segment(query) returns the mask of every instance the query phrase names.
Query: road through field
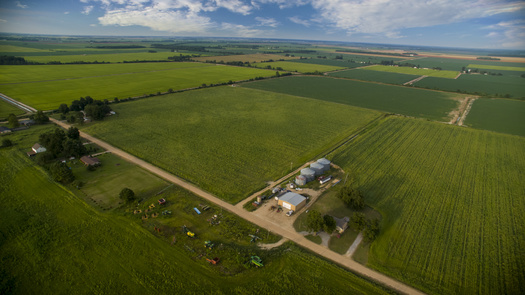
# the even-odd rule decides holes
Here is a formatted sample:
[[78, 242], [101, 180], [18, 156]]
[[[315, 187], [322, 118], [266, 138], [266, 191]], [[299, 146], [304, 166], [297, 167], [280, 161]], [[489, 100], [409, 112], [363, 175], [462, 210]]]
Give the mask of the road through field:
[[[261, 218], [241, 208], [228, 203], [205, 191], [153, 165], [86, 133], [81, 131], [80, 135], [84, 138], [96, 144], [110, 152], [124, 159], [141, 167], [146, 170], [191, 192], [247, 220], [272, 232], [280, 235], [311, 251], [344, 267], [345, 267], [353, 272], [368, 278], [396, 291], [407, 294], [423, 294], [423, 293], [411, 287], [380, 273], [370, 269], [360, 264], [349, 258], [334, 252], [322, 246], [310, 241], [300, 234], [290, 229], [284, 228]], [[55, 119], [49, 118], [52, 122], [66, 129], [71, 126]]]

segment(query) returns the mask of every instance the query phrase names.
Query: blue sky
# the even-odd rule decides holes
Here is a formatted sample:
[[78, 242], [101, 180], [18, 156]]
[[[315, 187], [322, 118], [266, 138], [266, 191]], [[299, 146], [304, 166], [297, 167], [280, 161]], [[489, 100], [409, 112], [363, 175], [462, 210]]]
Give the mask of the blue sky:
[[0, 2], [0, 32], [66, 35], [187, 36], [247, 37], [320, 40], [438, 46], [480, 48], [525, 49], [525, 1], [491, 0], [23, 0], [17, 1], [5, 0]]

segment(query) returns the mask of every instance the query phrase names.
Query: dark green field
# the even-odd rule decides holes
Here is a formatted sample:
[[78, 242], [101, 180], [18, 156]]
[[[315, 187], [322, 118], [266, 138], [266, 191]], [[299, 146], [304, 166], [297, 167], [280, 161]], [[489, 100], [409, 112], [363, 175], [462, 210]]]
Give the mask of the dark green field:
[[363, 66], [363, 64], [349, 61], [350, 60], [344, 60], [324, 59], [294, 59], [296, 60], [291, 60], [292, 62], [303, 63], [313, 64], [324, 65], [335, 66], [347, 68], [354, 68], [358, 67]]
[[[443, 70], [460, 71], [462, 70], [462, 67], [468, 68], [469, 63], [470, 64], [500, 66], [523, 67], [523, 63], [500, 62], [498, 61], [476, 60], [458, 59], [449, 58], [427, 57], [422, 58], [417, 58], [412, 60], [406, 61], [408, 62], [417, 65], [421, 67], [431, 68], [438, 67], [442, 68]], [[499, 72], [499, 70], [487, 70], [493, 72]]]
[[474, 101], [473, 105], [465, 120], [465, 124], [474, 128], [488, 130], [516, 135], [525, 136], [525, 102], [521, 101], [504, 99], [485, 99], [481, 98]]
[[358, 80], [378, 82], [390, 84], [403, 84], [419, 77], [418, 75], [413, 75], [387, 72], [373, 71], [368, 70], [364, 69], [358, 69], [329, 73], [329, 76], [341, 78], [357, 79]]
[[286, 77], [288, 78], [275, 79], [244, 84], [243, 87], [277, 92], [329, 101], [388, 112], [441, 121], [448, 121], [448, 113], [457, 107], [457, 102], [453, 99], [460, 96], [456, 95], [397, 86], [384, 85], [340, 79], [320, 77]]

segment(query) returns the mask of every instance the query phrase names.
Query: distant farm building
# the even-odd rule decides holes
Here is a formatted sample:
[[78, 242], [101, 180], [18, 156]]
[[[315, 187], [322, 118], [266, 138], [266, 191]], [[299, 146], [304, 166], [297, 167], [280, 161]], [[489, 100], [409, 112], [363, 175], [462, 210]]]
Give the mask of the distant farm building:
[[10, 133], [13, 131], [10, 128], [2, 126], [0, 126], [0, 134]]
[[348, 223], [350, 219], [347, 217], [345, 217], [341, 219], [334, 217], [334, 219], [336, 222], [336, 229], [341, 235], [348, 227]]
[[89, 166], [93, 166], [100, 165], [100, 163], [101, 163], [99, 159], [95, 157], [84, 156], [80, 158], [80, 160], [84, 165]]
[[289, 210], [297, 211], [303, 208], [306, 204], [306, 198], [302, 195], [291, 192], [287, 192], [279, 198], [278, 202], [278, 206], [279, 205]]

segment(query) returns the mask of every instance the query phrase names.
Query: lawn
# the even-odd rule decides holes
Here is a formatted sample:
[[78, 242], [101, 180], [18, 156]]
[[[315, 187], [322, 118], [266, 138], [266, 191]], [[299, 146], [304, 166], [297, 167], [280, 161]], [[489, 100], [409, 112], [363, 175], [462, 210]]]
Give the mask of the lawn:
[[400, 114], [417, 117], [421, 117], [441, 121], [448, 121], [449, 112], [457, 107], [458, 103], [453, 99], [461, 96], [446, 93], [429, 91], [398, 86], [384, 85], [372, 83], [322, 77], [285, 77], [287, 78], [275, 79], [243, 84], [243, 87], [277, 92], [329, 101], [387, 112]]
[[391, 84], [403, 84], [419, 77], [418, 75], [414, 75], [404, 74], [390, 72], [372, 71], [365, 68], [361, 69], [356, 69], [329, 73], [329, 76], [343, 78], [355, 79], [360, 80], [377, 82]]
[[150, 98], [138, 101], [111, 105], [118, 115], [99, 123], [85, 126], [84, 131], [111, 143], [172, 173], [184, 178], [232, 203], [238, 202], [249, 194], [263, 188], [266, 181], [274, 180], [289, 172], [291, 161], [294, 166], [299, 166], [351, 135], [355, 131], [382, 114], [378, 112], [274, 93], [238, 87], [224, 86]]
[[0, 120], [4, 120], [12, 113], [16, 115], [24, 114], [26, 112], [5, 101], [1, 99], [0, 100]]
[[347, 171], [351, 171], [365, 196], [365, 201], [381, 213], [383, 218], [380, 236], [371, 246], [367, 265], [429, 293], [442, 294], [479, 293], [502, 294], [520, 294], [524, 292], [525, 280], [523, 252], [525, 245], [524, 227], [525, 223], [525, 189], [522, 182], [525, 177], [525, 138], [407, 118], [391, 117], [363, 136], [356, 139], [335, 153], [331, 160]]
[[438, 70], [419, 68], [406, 67], [390, 66], [378, 65], [374, 65], [366, 68], [367, 70], [371, 70], [385, 72], [389, 72], [405, 74], [416, 75], [422, 76], [423, 75], [434, 77], [436, 77], [453, 79], [460, 73], [457, 71]]
[[288, 61], [285, 62], [281, 61], [277, 62], [270, 62], [253, 64], [251, 65], [260, 68], [266, 68], [275, 70], [281, 68], [286, 71], [289, 71], [303, 73], [308, 73], [317, 71], [320, 72], [327, 72], [346, 68], [342, 66], [324, 65], [303, 63], [299, 63]]
[[465, 124], [471, 127], [476, 128], [517, 135], [521, 136], [525, 136], [525, 102], [521, 101], [504, 99], [487, 99], [481, 98], [474, 101], [473, 105], [465, 120]]
[[[210, 265], [202, 258], [197, 258], [198, 252], [206, 252], [201, 244], [196, 252], [188, 251], [194, 243], [203, 243], [202, 239], [190, 240], [182, 235], [179, 229], [175, 232], [176, 242], [171, 246], [172, 236], [166, 232], [156, 233], [151, 230], [151, 222], [141, 222], [137, 216], [115, 212], [102, 213], [87, 205], [65, 188], [52, 182], [42, 169], [34, 166], [31, 160], [15, 148], [0, 149], [0, 196], [2, 221], [0, 225], [0, 233], [3, 238], [0, 247], [0, 273], [2, 277], [0, 288], [1, 294], [105, 293], [147, 294], [198, 293], [245, 294], [251, 292], [266, 294], [277, 291], [288, 294], [298, 292], [302, 294], [343, 293], [383, 294], [388, 292], [382, 288], [319, 258], [289, 243], [275, 250], [263, 251], [251, 246], [233, 243], [230, 238], [221, 238], [225, 242], [207, 256], [218, 255], [225, 259], [216, 266]], [[265, 264], [264, 268], [241, 267], [251, 253], [261, 256]], [[200, 200], [179, 189], [168, 193], [174, 201], [180, 198], [185, 202], [193, 197], [194, 203]], [[232, 264], [243, 271], [235, 275], [221, 274], [225, 270], [232, 270]], [[183, 214], [171, 217], [184, 222], [188, 218]], [[233, 252], [237, 255], [228, 258], [227, 254]], [[284, 285], [282, 281], [293, 282]], [[191, 220], [199, 219], [192, 215]]]
[[230, 62], [239, 61], [244, 62], [255, 63], [272, 60], [278, 60], [282, 59], [286, 60], [299, 58], [297, 57], [288, 57], [280, 55], [272, 54], [247, 54], [243, 55], [239, 55], [217, 56], [210, 56], [191, 58], [194, 60], [202, 62], [210, 61], [221, 62]]
[[472, 68], [484, 69], [493, 70], [512, 71], [518, 71], [525, 72], [525, 67], [510, 66], [496, 65], [490, 65], [474, 64], [470, 64], [466, 67], [473, 69]]
[[[84, 73], [85, 78], [77, 79], [45, 81], [21, 84], [8, 84], [0, 85], [2, 92], [9, 96], [35, 108], [44, 110], [57, 109], [60, 104], [65, 103], [70, 104], [73, 100], [88, 96], [101, 100], [106, 99], [134, 97], [162, 92], [166, 92], [170, 89], [177, 90], [198, 87], [204, 84], [217, 84], [249, 79], [257, 77], [266, 77], [275, 75], [275, 71], [269, 71], [252, 68], [236, 67], [195, 63], [154, 63], [152, 67], [158, 66], [158, 70], [135, 72], [134, 65], [139, 69], [143, 68], [144, 64], [76, 65], [62, 65], [54, 66], [53, 70], [62, 69], [69, 71], [71, 66], [74, 70], [56, 76], [74, 76], [82, 75], [82, 70], [85, 65], [88, 72]], [[33, 81], [45, 77], [45, 68], [35, 70], [26, 76], [26, 80]], [[104, 74], [95, 77], [95, 72], [99, 73], [105, 69], [109, 70]], [[123, 69], [117, 68], [120, 66], [130, 66]], [[90, 70], [95, 66], [101, 66], [95, 70]], [[116, 72], [110, 71], [116, 67]], [[15, 79], [11, 75], [10, 79]], [[52, 79], [61, 79], [56, 77]], [[4, 79], [3, 83], [7, 83]]]

